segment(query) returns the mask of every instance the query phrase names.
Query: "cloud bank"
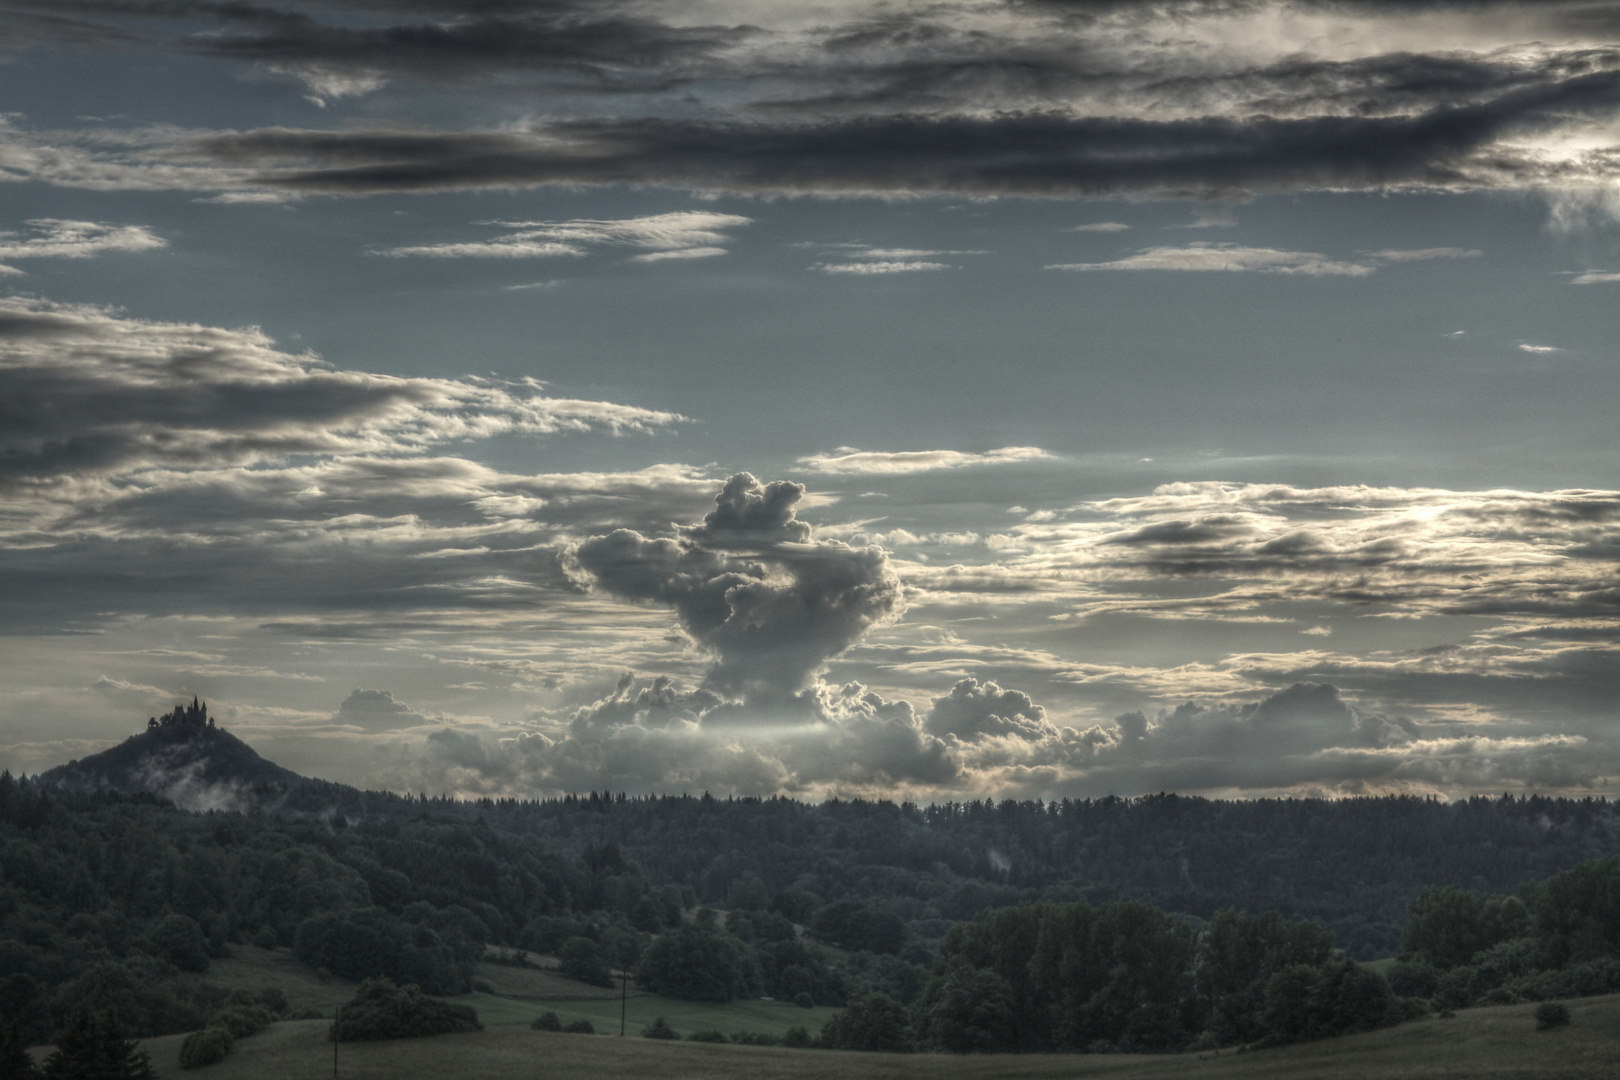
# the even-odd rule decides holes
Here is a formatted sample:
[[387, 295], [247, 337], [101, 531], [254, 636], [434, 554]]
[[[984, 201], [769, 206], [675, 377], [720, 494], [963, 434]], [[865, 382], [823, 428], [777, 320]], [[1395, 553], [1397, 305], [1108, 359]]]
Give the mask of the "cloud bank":
[[[112, 12], [92, 0], [11, 4], [3, 17], [14, 47], [200, 53], [295, 78], [323, 106], [363, 96], [392, 123], [360, 122], [331, 130], [274, 127], [243, 131], [94, 128], [43, 132], [8, 126], [0, 143], [0, 167], [11, 176], [78, 187], [175, 189], [287, 197], [581, 184], [654, 185], [751, 194], [1080, 196], [1118, 194], [1233, 196], [1256, 191], [1546, 189], [1577, 200], [1611, 186], [1619, 159], [1612, 129], [1620, 99], [1620, 63], [1609, 6], [1577, 2], [1402, 5], [1382, 3], [956, 3], [845, 6], [819, 16], [762, 3], [644, 5], [628, 2], [474, 6], [404, 0], [323, 4], [128, 3]], [[539, 101], [517, 120], [486, 129], [431, 128], [411, 120], [411, 94], [452, 85], [511, 114], [515, 100]]]

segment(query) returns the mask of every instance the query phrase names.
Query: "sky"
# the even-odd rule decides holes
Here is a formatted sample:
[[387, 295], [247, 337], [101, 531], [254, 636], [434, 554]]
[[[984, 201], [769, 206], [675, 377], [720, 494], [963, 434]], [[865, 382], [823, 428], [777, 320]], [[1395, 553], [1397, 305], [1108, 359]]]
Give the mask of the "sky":
[[192, 695], [265, 756], [309, 776], [393, 791], [534, 797], [584, 790], [946, 800], [1194, 793], [1220, 797], [1620, 793], [1620, 2], [1456, 0], [827, 0], [0, 0], [0, 768], [30, 774], [111, 746]]

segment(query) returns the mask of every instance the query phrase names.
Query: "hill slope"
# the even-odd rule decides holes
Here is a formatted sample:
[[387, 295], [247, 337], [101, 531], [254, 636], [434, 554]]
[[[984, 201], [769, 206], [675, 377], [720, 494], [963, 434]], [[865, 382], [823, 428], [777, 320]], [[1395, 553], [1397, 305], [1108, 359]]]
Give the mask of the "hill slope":
[[[1061, 1080], [1097, 1076], [1125, 1080], [1363, 1080], [1368, 1077], [1420, 1080], [1454, 1077], [1525, 1080], [1611, 1080], [1620, 1070], [1620, 996], [1570, 1001], [1574, 1022], [1567, 1028], [1535, 1032], [1531, 1004], [1467, 1010], [1450, 1019], [1422, 1020], [1379, 1032], [1244, 1054], [1151, 1056], [1141, 1055], [882, 1055], [566, 1035], [497, 1026], [476, 1034], [340, 1046], [339, 1075], [345, 1079], [416, 1080], [455, 1074], [461, 1080], [519, 1080], [534, 1076], [539, 1061], [548, 1080], [600, 1080], [602, 1076], [657, 1075], [666, 1080], [724, 1080], [729, 1076], [791, 1080]], [[326, 1021], [282, 1023], [237, 1045], [230, 1057], [205, 1071], [209, 1080], [270, 1080], [275, 1077], [324, 1075], [331, 1065], [332, 1044], [325, 1041]], [[177, 1051], [183, 1035], [145, 1040], [160, 1078], [180, 1078]]]
[[187, 810], [245, 809], [262, 804], [313, 781], [265, 759], [230, 732], [213, 724], [206, 714], [206, 707], [193, 704], [159, 720], [154, 717], [148, 729], [105, 751], [54, 768], [37, 777], [41, 783], [74, 791], [112, 790], [128, 793], [142, 792], [160, 796]]

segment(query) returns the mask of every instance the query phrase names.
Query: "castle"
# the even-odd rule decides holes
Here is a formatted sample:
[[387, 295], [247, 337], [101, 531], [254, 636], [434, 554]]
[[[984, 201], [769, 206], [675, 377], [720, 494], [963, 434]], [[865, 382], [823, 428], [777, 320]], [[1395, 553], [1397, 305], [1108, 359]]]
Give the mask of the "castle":
[[163, 729], [206, 729], [215, 727], [215, 720], [207, 714], [206, 703], [200, 703], [195, 696], [190, 706], [178, 705], [171, 713], [149, 719], [148, 731]]

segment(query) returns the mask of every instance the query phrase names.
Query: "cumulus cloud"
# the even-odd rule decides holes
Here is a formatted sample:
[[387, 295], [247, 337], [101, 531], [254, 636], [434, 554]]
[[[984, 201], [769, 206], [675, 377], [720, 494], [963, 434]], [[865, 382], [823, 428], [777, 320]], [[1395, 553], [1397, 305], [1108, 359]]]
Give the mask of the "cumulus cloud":
[[698, 211], [681, 211], [638, 218], [614, 220], [576, 220], [553, 222], [493, 222], [511, 231], [505, 235], [485, 241], [394, 247], [382, 253], [395, 257], [418, 256], [445, 258], [522, 258], [584, 255], [589, 246], [618, 246], [648, 249], [631, 260], [640, 262], [711, 257], [725, 254], [726, 230], [749, 225], [753, 219], [737, 215]]
[[402, 701], [396, 700], [390, 691], [354, 689], [342, 703], [334, 719], [337, 723], [355, 726], [363, 730], [372, 731], [409, 727], [425, 722], [426, 718]]
[[698, 648], [715, 658], [704, 687], [758, 707], [781, 707], [797, 699], [828, 661], [859, 641], [871, 628], [899, 616], [904, 609], [902, 590], [880, 547], [851, 547], [838, 541], [813, 541], [809, 526], [796, 518], [796, 507], [805, 495], [804, 486], [783, 480], [764, 485], [745, 472], [729, 478], [702, 524], [677, 527], [673, 535], [650, 538], [627, 528], [580, 542], [567, 550], [567, 567], [580, 583], [623, 599], [659, 603], [674, 608], [683, 631]]
[[882, 452], [862, 451], [849, 447], [841, 447], [828, 454], [814, 455], [798, 458], [799, 464], [816, 473], [842, 475], [877, 474], [903, 474], [986, 465], [1014, 463], [1051, 458], [1050, 454], [1039, 447], [1007, 447], [981, 452], [951, 451], [947, 450]]
[[[166, 247], [166, 241], [144, 226], [117, 225], [61, 219], [43, 218], [28, 220], [28, 234], [0, 230], [0, 259], [20, 259], [46, 257], [69, 258], [87, 258], [110, 252], [131, 252]], [[16, 274], [22, 271], [0, 264], [0, 274]]]

